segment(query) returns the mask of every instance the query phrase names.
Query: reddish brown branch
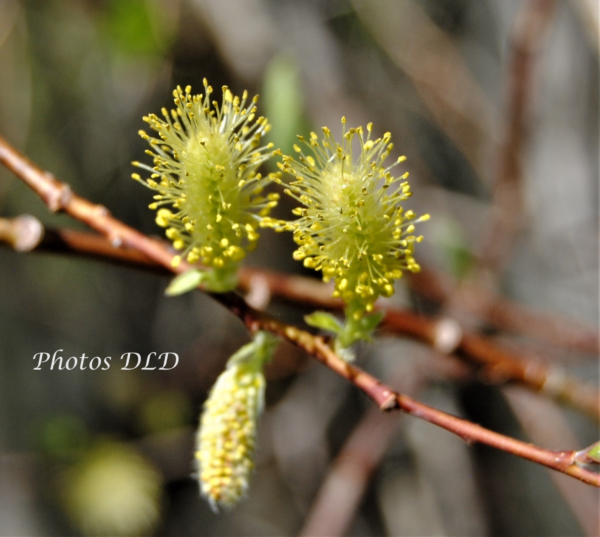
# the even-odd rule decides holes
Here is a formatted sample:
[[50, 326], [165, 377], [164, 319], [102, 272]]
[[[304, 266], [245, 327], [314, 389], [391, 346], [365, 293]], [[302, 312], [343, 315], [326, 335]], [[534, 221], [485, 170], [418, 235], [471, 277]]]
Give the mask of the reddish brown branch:
[[309, 514], [299, 535], [305, 537], [320, 535], [331, 537], [344, 535], [356, 512], [373, 472], [379, 464], [396, 433], [398, 422], [398, 416], [393, 417], [371, 409], [361, 420], [354, 430], [331, 466], [322, 484]]
[[[523, 429], [529, 439], [537, 444], [552, 446], [571, 445], [577, 445], [577, 438], [567, 421], [563, 411], [551, 401], [517, 387], [513, 386], [504, 388], [502, 392]], [[555, 472], [550, 472], [550, 477], [570, 508], [587, 537], [597, 537], [600, 533], [598, 505], [598, 491], [584, 487], [560, 474]], [[552, 427], [548, 427], [548, 423], [552, 423]], [[578, 460], [580, 451], [576, 456]]]
[[[20, 244], [28, 244], [27, 250], [33, 249], [56, 253], [67, 253], [128, 266], [133, 266], [166, 274], [171, 272], [151, 261], [148, 257], [133, 249], [113, 246], [103, 236], [77, 230], [65, 229], [45, 229], [45, 233], [37, 232], [37, 240], [30, 244], [33, 237], [31, 219], [24, 220], [20, 219], [4, 220], [5, 225], [0, 224], [0, 243], [6, 243], [9, 247], [20, 250], [14, 242], [18, 240]], [[589, 354], [599, 354], [599, 344], [597, 330], [565, 318], [534, 311], [495, 295], [487, 301], [490, 305], [486, 319], [490, 325], [520, 334], [540, 339], [549, 344]], [[257, 280], [264, 281], [271, 296], [324, 308], [339, 309], [342, 305], [341, 301], [332, 299], [330, 288], [315, 280], [302, 277], [285, 275], [252, 268], [241, 268], [240, 273], [240, 288], [247, 292]], [[448, 299], [454, 287], [448, 276], [423, 268], [420, 273], [410, 275], [411, 285], [421, 295], [441, 303]], [[473, 284], [467, 284], [464, 289], [469, 297], [462, 304], [467, 311], [474, 313], [481, 310], [475, 303], [484, 291]]]
[[495, 182], [492, 212], [488, 230], [484, 237], [482, 249], [478, 257], [477, 271], [497, 274], [502, 270], [514, 241], [522, 226], [523, 193], [522, 191], [523, 173], [521, 160], [528, 136], [529, 117], [535, 71], [540, 48], [554, 14], [556, 0], [528, 0], [519, 14], [512, 39], [507, 88], [508, 99], [506, 113], [507, 118], [504, 136], [500, 145]]
[[[480, 442], [557, 470], [594, 486], [600, 487], [600, 475], [576, 465], [575, 451], [550, 451], [513, 439], [437, 410], [404, 395], [396, 393], [393, 389], [359, 368], [342, 361], [322, 338], [281, 322], [252, 308], [239, 296], [232, 293], [210, 295], [239, 317], [251, 331], [266, 330], [276, 334], [304, 350], [320, 362], [359, 388], [383, 410], [398, 409], [448, 430], [469, 442]], [[87, 224], [107, 237], [113, 245], [124, 245], [142, 253], [158, 264], [174, 272], [180, 272], [188, 268], [184, 262], [175, 269], [171, 263], [173, 255], [163, 243], [149, 238], [112, 217], [105, 208], [91, 203], [73, 193], [69, 188], [31, 162], [0, 137], [0, 161], [11, 170], [38, 194], [53, 211], [62, 211]]]
[[[447, 320], [435, 320], [409, 312], [383, 307], [387, 311], [383, 326], [397, 333], [414, 338], [433, 346], [446, 353], [453, 352], [482, 369], [482, 374], [488, 382], [516, 381], [565, 402], [600, 419], [599, 395], [596, 390], [583, 384], [577, 379], [567, 376], [558, 369], [502, 348], [488, 338], [460, 329], [457, 324]], [[55, 231], [47, 230], [37, 249], [58, 252], [67, 252], [144, 268], [168, 274], [168, 270], [160, 266], [138, 251], [130, 248], [115, 248], [104, 237], [80, 231], [63, 229]], [[321, 308], [341, 310], [344, 303], [331, 297], [331, 289], [318, 281], [297, 276], [291, 276], [243, 267], [240, 271], [240, 288], [247, 291], [258, 278], [264, 283], [270, 296]]]
[[417, 402], [410, 397], [398, 394], [397, 399], [398, 407], [405, 412], [443, 428], [461, 437], [468, 442], [478, 442], [495, 447], [570, 475], [584, 482], [600, 487], [600, 475], [591, 472], [574, 464], [576, 452], [571, 450], [559, 451], [546, 450], [494, 432], [467, 421], [442, 412]]
[[546, 450], [486, 429], [476, 424], [443, 412], [419, 402], [405, 395], [397, 393], [391, 388], [369, 374], [357, 367], [342, 361], [321, 337], [316, 337], [298, 328], [287, 325], [251, 308], [237, 295], [230, 293], [213, 296], [244, 321], [250, 330], [264, 329], [279, 335], [302, 349], [332, 370], [358, 387], [383, 410], [399, 409], [413, 416], [441, 427], [457, 435], [469, 443], [479, 442], [508, 452], [569, 475], [589, 484], [600, 487], [600, 475], [590, 471], [575, 464], [577, 452], [572, 450], [556, 451]]
[[[503, 299], [495, 293], [471, 281], [461, 283], [462, 301], [457, 305], [461, 312], [480, 317], [490, 326], [536, 339], [549, 345], [588, 354], [599, 354], [598, 328], [552, 314], [548, 314], [530, 309], [518, 303]], [[411, 286], [418, 294], [439, 303], [443, 303], [449, 300], [458, 283], [449, 276], [422, 266], [421, 272], [409, 275]]]
[[73, 254], [109, 262], [120, 265], [146, 269], [158, 273], [167, 275], [172, 273], [153, 261], [145, 255], [134, 249], [114, 246], [103, 236], [98, 234], [65, 228], [57, 229], [46, 229], [44, 236], [37, 249], [42, 251]]
[[52, 212], [65, 212], [77, 220], [86, 224], [106, 237], [114, 247], [122, 246], [136, 250], [164, 268], [177, 273], [187, 270], [189, 266], [182, 262], [178, 268], [173, 268], [171, 262], [173, 255], [161, 242], [148, 237], [112, 217], [106, 208], [98, 204], [94, 204], [72, 192], [69, 186], [59, 181], [51, 174], [44, 171], [15, 149], [5, 140], [0, 136], [0, 161], [18, 177], [26, 183], [42, 200]]

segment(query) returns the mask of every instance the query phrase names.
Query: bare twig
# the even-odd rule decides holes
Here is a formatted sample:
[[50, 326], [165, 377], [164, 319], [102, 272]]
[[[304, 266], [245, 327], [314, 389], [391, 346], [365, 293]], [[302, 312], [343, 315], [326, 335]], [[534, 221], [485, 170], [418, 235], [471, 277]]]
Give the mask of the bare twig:
[[480, 426], [425, 405], [405, 395], [400, 394], [356, 366], [341, 361], [323, 338], [314, 336], [297, 328], [278, 321], [263, 313], [253, 310], [238, 295], [230, 294], [213, 295], [215, 299], [226, 306], [245, 322], [250, 330], [264, 329], [279, 335], [307, 352], [320, 362], [359, 388], [383, 410], [398, 409], [443, 428], [457, 435], [467, 442], [480, 442], [565, 473], [587, 483], [600, 487], [600, 475], [575, 465], [576, 451], [549, 451], [491, 431]]
[[482, 244], [471, 279], [475, 281], [488, 281], [495, 278], [502, 271], [514, 242], [523, 224], [523, 194], [522, 189], [523, 173], [521, 160], [528, 136], [529, 116], [533, 91], [533, 81], [539, 50], [554, 13], [557, 0], [528, 0], [518, 16], [513, 36], [508, 76], [506, 122], [505, 131], [499, 150], [491, 216], [487, 231], [483, 236]]
[[299, 535], [306, 537], [313, 537], [317, 535], [332, 537], [344, 535], [356, 512], [361, 499], [372, 475], [385, 453], [396, 433], [399, 420], [397, 415], [382, 414], [372, 407], [357, 425], [333, 463], [324, 479], [310, 512]]
[[[558, 368], [505, 349], [490, 339], [462, 329], [455, 323], [448, 319], [437, 320], [417, 315], [411, 312], [383, 306], [386, 313], [383, 326], [396, 333], [422, 341], [445, 353], [453, 352], [482, 369], [481, 373], [487, 382], [518, 382], [565, 402], [595, 417], [600, 418], [599, 396], [596, 390], [565, 374]], [[113, 246], [105, 237], [75, 230], [61, 229], [47, 231], [37, 249], [55, 252], [66, 252], [143, 268], [169, 275], [170, 270], [162, 267], [137, 250]], [[340, 311], [344, 304], [331, 296], [331, 288], [316, 280], [276, 273], [253, 268], [242, 268], [239, 273], [240, 289], [247, 291], [258, 278], [263, 283], [270, 297], [276, 297], [316, 307]], [[0, 244], [4, 240], [0, 232]]]
[[[588, 354], [598, 354], [600, 350], [597, 327], [587, 325], [553, 314], [548, 314], [528, 308], [516, 302], [504, 299], [488, 288], [484, 289], [474, 282], [468, 281], [461, 285], [462, 300], [459, 305], [461, 312], [480, 316], [490, 326], [536, 339], [549, 345]], [[421, 272], [409, 276], [412, 288], [420, 295], [439, 303], [445, 303], [449, 298], [458, 284], [449, 275], [443, 274], [423, 266]]]
[[[536, 338], [548, 344], [589, 354], [599, 354], [598, 330], [569, 319], [532, 310], [518, 304], [495, 295], [487, 301], [490, 305], [486, 319], [490, 325], [519, 334]], [[112, 246], [110, 242], [102, 236], [79, 230], [46, 228], [35, 245], [35, 250], [84, 256], [121, 265], [131, 265], [164, 274], [170, 273], [136, 250]], [[267, 285], [270, 296], [332, 309], [341, 308], [341, 302], [332, 300], [330, 288], [315, 280], [297, 276], [284, 275], [253, 268], [240, 268], [240, 288], [248, 292], [252, 287], [252, 282], [259, 279]], [[409, 276], [413, 288], [420, 294], [432, 300], [442, 303], [449, 297], [454, 286], [449, 276], [424, 268], [420, 272]], [[484, 291], [473, 284], [466, 284], [464, 288], [469, 298], [461, 304], [469, 313], [481, 310], [475, 303]], [[26, 239], [22, 225], [4, 229], [0, 224], [0, 242], [12, 247], [17, 233], [20, 241]]]
[[[251, 331], [266, 330], [283, 338], [307, 352], [317, 360], [360, 389], [383, 410], [397, 409], [447, 430], [469, 442], [480, 442], [564, 473], [589, 484], [600, 488], [600, 475], [576, 464], [577, 452], [572, 450], [552, 451], [537, 447], [486, 429], [478, 425], [432, 408], [394, 390], [363, 370], [341, 360], [322, 337], [316, 337], [307, 332], [281, 322], [262, 312], [254, 310], [236, 293], [210, 294], [213, 298], [238, 316]], [[112, 217], [104, 207], [92, 203], [74, 194], [69, 187], [35, 165], [0, 137], [0, 161], [28, 185], [54, 211], [63, 211], [106, 236], [113, 245], [124, 245], [139, 251], [155, 262], [176, 273], [187, 270], [189, 266], [185, 262], [174, 268], [172, 264], [173, 254], [162, 242], [149, 238]]]
[[[505, 387], [502, 391], [515, 415], [520, 422], [527, 437], [536, 443], [552, 446], [565, 445], [577, 445], [577, 439], [568, 424], [562, 411], [551, 401], [517, 387]], [[586, 536], [593, 537], [600, 535], [600, 514], [597, 508], [598, 504], [598, 491], [584, 487], [560, 474], [550, 471], [550, 477], [577, 519]], [[552, 427], [548, 427], [548, 423], [552, 423]]]

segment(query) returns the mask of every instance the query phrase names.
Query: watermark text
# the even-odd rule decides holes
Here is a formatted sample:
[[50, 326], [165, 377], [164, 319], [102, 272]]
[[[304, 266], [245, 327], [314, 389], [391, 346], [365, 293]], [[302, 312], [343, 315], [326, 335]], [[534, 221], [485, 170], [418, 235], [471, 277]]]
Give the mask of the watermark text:
[[[33, 357], [34, 363], [34, 370], [102, 370], [109, 370], [113, 362], [111, 356], [102, 357], [98, 356], [89, 357], [84, 353], [80, 356], [65, 356], [62, 348], [53, 353], [45, 352], [36, 353]], [[179, 364], [179, 357], [177, 353], [171, 352], [158, 353], [153, 351], [144, 356], [135, 352], [123, 353], [114, 363], [122, 370], [133, 370], [138, 369], [146, 371], [166, 371], [174, 369]]]

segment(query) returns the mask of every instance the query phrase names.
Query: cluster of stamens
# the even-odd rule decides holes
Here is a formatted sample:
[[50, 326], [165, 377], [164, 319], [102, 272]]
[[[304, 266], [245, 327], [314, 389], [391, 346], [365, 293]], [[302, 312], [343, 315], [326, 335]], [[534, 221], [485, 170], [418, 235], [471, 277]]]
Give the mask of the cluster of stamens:
[[176, 265], [183, 258], [190, 262], [201, 261], [204, 265], [218, 269], [233, 269], [257, 243], [259, 223], [277, 203], [278, 194], [262, 195], [263, 189], [273, 179], [257, 172], [258, 167], [275, 153], [269, 144], [261, 146], [261, 138], [270, 128], [267, 119], [262, 117], [255, 118], [257, 96], [247, 105], [247, 91], [240, 99], [224, 86], [222, 104], [210, 100], [213, 89], [204, 80], [205, 95], [192, 95], [190, 86], [182, 90], [179, 86], [174, 92], [176, 109], [169, 111], [162, 109], [162, 118], [152, 114], [143, 118], [158, 135], [157, 139], [140, 130], [140, 136], [149, 142], [152, 150], [145, 151], [154, 158], [152, 167], [137, 162], [133, 164], [150, 172], [150, 178], [144, 181], [137, 173], [132, 177], [157, 192], [150, 207], [157, 210], [156, 223], [166, 229], [166, 234], [180, 254], [173, 259]]
[[[402, 156], [393, 165], [386, 167], [382, 164], [392, 151], [391, 135], [387, 133], [381, 138], [371, 140], [372, 124], [368, 123], [366, 137], [362, 127], [346, 130], [343, 118], [344, 131], [342, 144], [336, 143], [329, 129], [324, 126], [322, 139], [312, 132], [309, 140], [299, 137], [300, 141], [311, 150], [313, 155], [307, 155], [301, 147], [295, 146], [298, 158], [284, 156], [280, 169], [296, 178], [284, 192], [303, 204], [292, 212], [300, 218], [289, 223], [268, 218], [262, 223], [281, 231], [292, 231], [294, 239], [299, 246], [294, 255], [295, 260], [302, 260], [306, 267], [322, 271], [324, 281], [334, 278], [335, 286], [334, 296], [341, 297], [351, 309], [356, 318], [372, 310], [375, 300], [380, 296], [391, 296], [394, 291], [393, 283], [406, 270], [415, 272], [420, 269], [413, 256], [415, 243], [421, 241], [423, 237], [413, 235], [415, 223], [429, 219], [428, 214], [417, 219], [413, 211], [404, 209], [401, 204], [412, 195], [407, 180], [408, 172], [395, 178], [389, 170], [406, 159]], [[352, 144], [356, 137], [360, 145], [360, 155], [354, 160]]]

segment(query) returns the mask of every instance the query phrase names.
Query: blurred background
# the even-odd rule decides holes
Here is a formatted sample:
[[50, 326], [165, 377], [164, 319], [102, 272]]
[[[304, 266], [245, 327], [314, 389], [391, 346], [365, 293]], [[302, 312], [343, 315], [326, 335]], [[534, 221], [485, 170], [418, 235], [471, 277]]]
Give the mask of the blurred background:
[[[517, 319], [505, 330], [491, 327], [471, 304], [490, 290], [553, 319], [568, 319], [594, 335], [598, 321], [598, 7], [593, 1], [480, 0], [0, 0], [0, 135], [84, 197], [106, 206], [118, 219], [150, 235], [161, 235], [148, 206], [152, 194], [130, 179], [132, 160], [143, 160], [142, 116], [171, 106], [174, 86], [190, 84], [200, 94], [204, 76], [217, 89], [225, 83], [235, 92], [261, 93], [260, 110], [272, 123], [271, 141], [288, 153], [296, 135], [327, 125], [338, 135], [342, 115], [351, 127], [373, 122], [376, 135], [391, 131], [398, 155], [405, 154], [414, 194], [409, 207], [433, 218], [418, 229], [425, 237], [416, 254], [425, 269], [456, 291], [440, 299], [422, 278], [400, 282], [394, 303], [427, 315], [448, 315], [525, 355], [552, 364], [594, 386], [598, 383], [597, 351], [560, 345], [561, 332], [553, 327], [528, 337]], [[72, 257], [37, 253], [19, 254], [0, 248], [0, 535], [200, 535], [279, 536], [283, 535], [530, 536], [597, 535], [598, 493], [570, 478], [561, 481], [541, 467], [461, 440], [414, 418], [378, 414], [364, 395], [290, 346], [282, 345], [268, 371], [267, 407], [260, 426], [256, 469], [248, 499], [232, 512], [214, 514], [199, 494], [192, 467], [194, 434], [203, 400], [230, 355], [248, 339], [244, 327], [231, 313], [198, 292], [171, 299], [162, 295], [169, 278], [148, 272]], [[425, 345], [403, 338], [385, 336], [359, 351], [359, 365], [419, 400], [502, 432], [555, 449], [579, 449], [599, 439], [594, 419], [520, 387], [501, 385]], [[7, 170], [0, 168], [0, 215], [5, 218], [31, 213], [50, 228], [83, 228], [64, 215], [51, 215], [39, 199]], [[265, 232], [248, 265], [310, 276], [291, 257], [292, 237]], [[113, 357], [110, 370], [35, 371], [35, 353], [62, 350], [62, 356]], [[177, 352], [180, 364], [171, 371], [122, 371], [117, 362], [122, 353]], [[281, 319], [300, 325], [307, 308], [275, 301], [267, 308]], [[467, 300], [454, 283], [464, 279], [482, 287]], [[282, 199], [279, 215], [287, 218], [293, 205]], [[343, 521], [336, 531], [326, 524], [337, 517]]]

